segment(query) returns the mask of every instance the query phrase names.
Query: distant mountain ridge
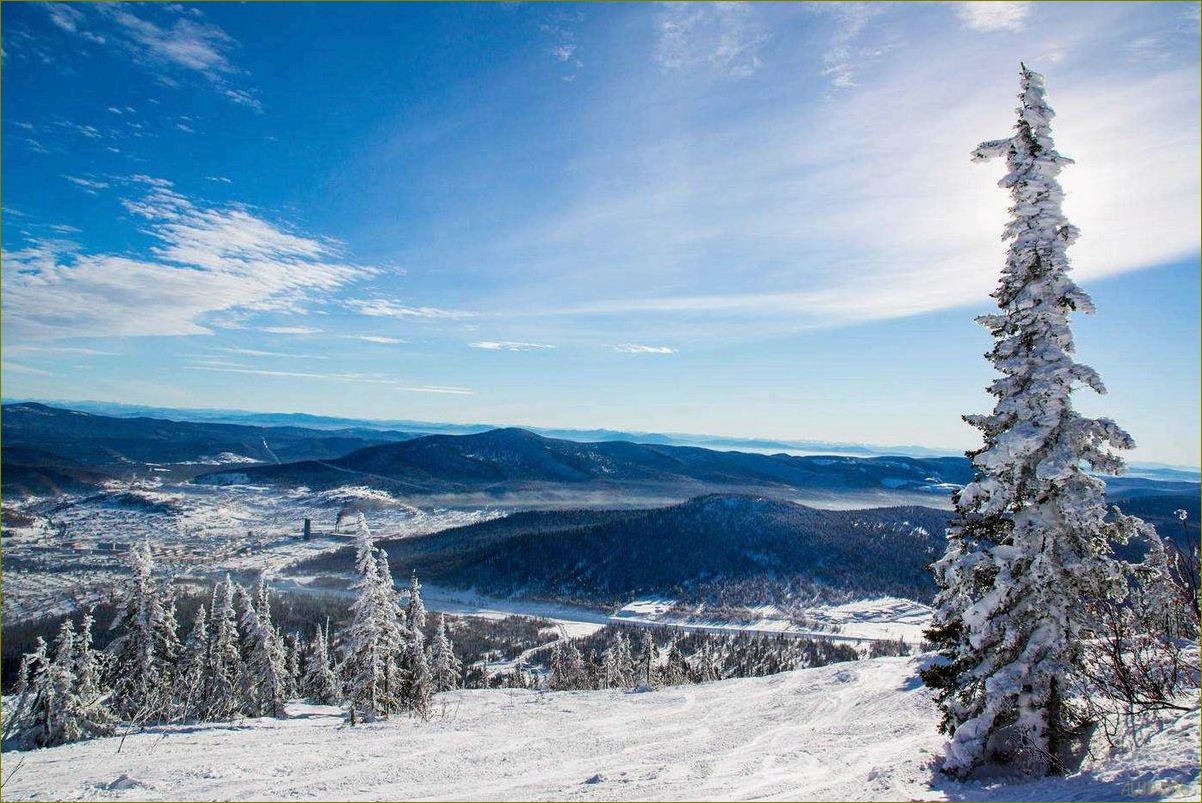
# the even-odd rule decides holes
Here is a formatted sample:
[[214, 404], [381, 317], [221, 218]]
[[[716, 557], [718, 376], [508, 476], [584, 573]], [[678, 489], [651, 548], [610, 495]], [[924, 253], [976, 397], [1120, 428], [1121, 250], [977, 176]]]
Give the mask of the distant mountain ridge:
[[[117, 417], [149, 417], [188, 421], [238, 424], [256, 426], [298, 426], [315, 429], [373, 429], [400, 430], [417, 434], [474, 434], [510, 426], [480, 423], [462, 424], [417, 421], [405, 419], [358, 419], [300, 413], [264, 413], [240, 410], [168, 408], [90, 401], [20, 400]], [[582, 429], [523, 426], [522, 428], [549, 437], [586, 442], [617, 440], [668, 445], [688, 445], [716, 449], [741, 449], [755, 451], [790, 451], [804, 453], [863, 455], [951, 456], [960, 454], [956, 451], [913, 445], [884, 446], [858, 443], [707, 435], [703, 434], [638, 432], [600, 428]], [[19, 400], [5, 400], [5, 405]]]
[[[761, 494], [850, 507], [913, 503], [946, 506], [951, 491], [972, 477], [965, 457], [854, 456], [769, 454], [614, 440], [586, 442], [548, 437], [516, 427], [459, 435], [425, 435], [401, 430], [333, 429], [180, 421], [143, 417], [114, 417], [32, 403], [15, 403], [2, 406], [4, 491], [12, 497], [89, 492], [110, 479], [154, 478], [222, 484], [253, 484], [324, 489], [360, 484], [403, 496], [429, 497], [437, 503], [572, 507], [622, 504], [647, 507], [712, 492]], [[1179, 479], [1107, 478], [1111, 499], [1124, 500], [1157, 495], [1176, 498], [1198, 494], [1198, 483]], [[436, 497], [467, 494], [458, 501]], [[594, 494], [587, 505], [582, 494]]]
[[[184, 421], [239, 424], [250, 426], [294, 426], [312, 429], [373, 430], [401, 431], [414, 436], [428, 434], [474, 434], [505, 427], [492, 424], [457, 424], [398, 419], [362, 419], [299, 413], [262, 412], [200, 408], [169, 408], [96, 401], [31, 400], [3, 400], [4, 405], [23, 401], [117, 417], [150, 417]], [[916, 445], [889, 445], [797, 439], [781, 439], [681, 433], [658, 433], [604, 429], [579, 429], [524, 426], [527, 430], [549, 437], [586, 442], [618, 440], [665, 445], [692, 446], [711, 449], [804, 454], [863, 456], [960, 457], [963, 453], [957, 450]], [[1135, 461], [1129, 464], [1129, 475], [1167, 481], [1201, 482], [1201, 468]]]
[[197, 478], [200, 483], [270, 484], [321, 489], [348, 484], [361, 484], [403, 494], [440, 494], [477, 491], [497, 492], [551, 486], [588, 486], [617, 490], [639, 486], [692, 488], [691, 496], [708, 488], [801, 488], [833, 491], [947, 493], [972, 475], [965, 458], [857, 457], [772, 455], [614, 441], [585, 443], [545, 437], [524, 429], [508, 428], [467, 435], [433, 435], [366, 447], [336, 459], [218, 470]]
[[373, 430], [317, 430], [294, 427], [272, 427], [174, 421], [147, 417], [120, 418], [52, 407], [35, 403], [17, 403], [0, 406], [0, 425], [3, 431], [3, 484], [5, 494], [23, 495], [57, 487], [74, 492], [93, 488], [110, 478], [126, 478], [157, 469], [178, 476], [189, 476], [225, 463], [249, 464], [340, 456], [363, 446], [411, 437], [410, 433]]

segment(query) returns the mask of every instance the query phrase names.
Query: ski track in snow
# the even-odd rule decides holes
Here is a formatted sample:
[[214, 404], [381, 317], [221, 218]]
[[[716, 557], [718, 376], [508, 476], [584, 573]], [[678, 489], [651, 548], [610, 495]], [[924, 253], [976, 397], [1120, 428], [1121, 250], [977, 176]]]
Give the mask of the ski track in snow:
[[[544, 800], [710, 799], [915, 800], [1132, 800], [1130, 783], [1176, 782], [1174, 798], [1198, 800], [1198, 711], [1170, 723], [1134, 753], [1097, 761], [1075, 776], [1013, 784], [957, 783], [941, 778], [934, 767], [943, 740], [936, 732], [937, 710], [916, 676], [918, 659], [889, 658], [852, 662], [758, 678], [732, 680], [639, 693], [617, 691], [543, 692], [520, 690], [472, 690], [438, 695], [434, 720], [425, 723], [405, 718], [350, 728], [332, 707], [293, 704], [287, 720], [258, 719], [226, 724], [156, 728], [124, 739], [116, 737], [30, 752], [4, 785], [5, 800], [276, 800], [521, 799]], [[6, 753], [6, 776], [19, 754]]]

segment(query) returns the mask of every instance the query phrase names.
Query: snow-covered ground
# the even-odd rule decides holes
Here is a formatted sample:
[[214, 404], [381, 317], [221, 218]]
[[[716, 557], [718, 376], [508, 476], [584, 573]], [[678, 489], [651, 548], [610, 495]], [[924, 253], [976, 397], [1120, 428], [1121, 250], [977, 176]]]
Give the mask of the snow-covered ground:
[[290, 720], [252, 720], [208, 726], [156, 728], [148, 732], [4, 756], [4, 800], [220, 800], [585, 799], [1038, 800], [1199, 799], [1198, 711], [1168, 718], [1136, 748], [1109, 755], [1102, 744], [1077, 775], [1022, 783], [957, 783], [941, 778], [934, 767], [943, 739], [935, 732], [936, 709], [915, 675], [916, 659], [888, 658], [839, 664], [770, 676], [636, 693], [618, 691], [544, 692], [521, 690], [474, 690], [439, 695], [432, 722], [402, 719], [351, 728], [329, 707], [293, 705]]
[[[425, 534], [502, 515], [500, 509], [415, 508], [374, 489], [347, 487], [321, 492], [241, 486], [136, 483], [115, 485], [106, 493], [49, 500], [32, 500], [11, 506], [35, 518], [31, 526], [5, 527], [3, 616], [11, 623], [31, 616], [74, 610], [81, 603], [98, 601], [109, 595], [112, 584], [125, 576], [125, 550], [131, 542], [149, 539], [159, 567], [183, 577], [205, 578], [224, 571], [243, 573], [278, 572], [292, 563], [346, 546], [354, 529], [354, 517], [346, 511], [365, 510], [374, 532], [382, 539]], [[309, 541], [301, 539], [304, 518], [311, 519], [314, 535]]]
[[[568, 604], [516, 598], [491, 597], [468, 590], [452, 589], [427, 583], [422, 586], [423, 602], [429, 610], [460, 616], [497, 620], [512, 616], [525, 616], [548, 620], [556, 625], [564, 638], [576, 638], [590, 635], [608, 624], [669, 627], [685, 630], [718, 633], [744, 632], [836, 640], [862, 643], [903, 638], [910, 644], [919, 645], [932, 612], [929, 607], [910, 600], [886, 597], [843, 604], [819, 606], [802, 611], [803, 616], [824, 626], [820, 629], [798, 625], [776, 606], [765, 606], [752, 609], [753, 618], [735, 620], [717, 618], [704, 612], [687, 616], [672, 612], [677, 601], [664, 598], [645, 598], [633, 601], [612, 613]], [[315, 584], [315, 576], [281, 575], [272, 580], [276, 591], [334, 594], [350, 593]], [[396, 581], [399, 588], [404, 589], [407, 581], [402, 577]], [[354, 579], [348, 575], [345, 582], [348, 587]]]
[[673, 612], [676, 600], [657, 598], [641, 599], [629, 603], [614, 614], [611, 621], [639, 625], [656, 625], [718, 633], [740, 631], [853, 641], [869, 641], [905, 639], [908, 643], [919, 644], [932, 612], [929, 607], [910, 600], [887, 597], [834, 606], [828, 605], [807, 609], [801, 612], [802, 616], [827, 628], [817, 629], [798, 624], [784, 610], [770, 605], [752, 609], [755, 618], [736, 621], [713, 618], [703, 613], [686, 617]]

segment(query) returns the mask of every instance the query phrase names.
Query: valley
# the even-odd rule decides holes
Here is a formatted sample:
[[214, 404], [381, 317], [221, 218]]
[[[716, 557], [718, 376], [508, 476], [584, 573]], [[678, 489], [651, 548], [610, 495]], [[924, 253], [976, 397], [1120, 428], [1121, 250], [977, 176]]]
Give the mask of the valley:
[[[399, 583], [413, 569], [427, 582], [434, 608], [461, 615], [542, 615], [580, 634], [611, 621], [692, 629], [917, 640], [933, 588], [927, 566], [940, 549], [950, 487], [965, 476], [966, 462], [959, 458], [776, 456], [617, 441], [585, 443], [552, 439], [516, 429], [431, 437], [384, 429], [323, 429], [114, 417], [35, 404], [5, 404], [4, 409], [3, 614], [10, 623], [59, 614], [86, 604], [109, 600], [127, 572], [125, 555], [131, 544], [148, 539], [164, 568], [186, 587], [202, 588], [226, 572], [249, 579], [266, 572], [283, 592], [329, 594], [346, 588], [347, 548], [361, 513], [391, 559]], [[1197, 537], [1197, 485], [1174, 473], [1167, 478], [1118, 478], [1112, 486], [1114, 497], [1173, 537]], [[76, 477], [70, 488], [29, 481], [56, 476]], [[1184, 525], [1173, 516], [1179, 506], [1190, 512]]]

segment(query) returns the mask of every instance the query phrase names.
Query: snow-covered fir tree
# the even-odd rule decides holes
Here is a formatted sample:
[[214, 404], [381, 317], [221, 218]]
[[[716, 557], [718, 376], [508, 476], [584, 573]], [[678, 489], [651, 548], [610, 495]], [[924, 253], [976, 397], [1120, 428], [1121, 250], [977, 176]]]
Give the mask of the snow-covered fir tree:
[[234, 603], [234, 586], [228, 573], [222, 582], [214, 587], [211, 609], [210, 627], [211, 633], [210, 666], [205, 703], [205, 709], [208, 716], [220, 720], [228, 719], [240, 710], [240, 695], [241, 659]]
[[548, 674], [546, 680], [547, 688], [553, 690], [563, 690], [569, 688], [567, 677], [567, 671], [561, 641], [555, 641], [552, 646], [551, 656], [548, 665]]
[[40, 634], [35, 640], [34, 650], [24, 655], [20, 664], [16, 683], [13, 690], [16, 701], [6, 712], [3, 722], [3, 742], [24, 746], [38, 745], [46, 738], [47, 706], [49, 690], [50, 662], [47, 643]]
[[262, 702], [259, 697], [259, 686], [255, 672], [249, 667], [258, 624], [258, 617], [252, 594], [242, 584], [236, 583], [233, 586], [234, 611], [237, 622], [237, 641], [239, 656], [237, 684], [240, 710], [248, 715], [257, 716], [261, 713]]
[[416, 572], [412, 572], [406, 609], [406, 623], [411, 630], [421, 630], [425, 627], [427, 614], [420, 593], [421, 587]]
[[669, 646], [664, 667], [662, 673], [662, 677], [664, 685], [679, 685], [690, 681], [690, 673], [687, 661], [676, 640], [674, 638]]
[[79, 645], [73, 623], [68, 619], [63, 621], [56, 639], [53, 658], [49, 655], [45, 640], [38, 636], [34, 652], [24, 656], [16, 690], [17, 700], [11, 708], [6, 708], [4, 739], [20, 745], [46, 747], [112, 733], [113, 718], [101, 695], [81, 696], [77, 668], [79, 664]]
[[635, 676], [634, 683], [637, 688], [654, 688], [659, 682], [659, 649], [652, 634], [649, 630], [645, 632], [641, 647], [635, 663]]
[[1017, 123], [1012, 137], [982, 144], [972, 153], [975, 160], [1004, 157], [1008, 172], [999, 185], [1010, 190], [1013, 203], [1003, 237], [1011, 242], [1000, 283], [993, 295], [1001, 311], [978, 319], [995, 337], [989, 359], [1002, 375], [988, 389], [997, 400], [992, 414], [964, 417], [983, 433], [984, 447], [969, 453], [976, 475], [955, 497], [956, 518], [948, 532], [947, 552], [934, 566], [940, 590], [929, 639], [938, 647], [943, 660], [923, 674], [928, 685], [937, 689], [949, 743], [944, 770], [962, 777], [987, 760], [1010, 760], [1037, 774], [1060, 771], [1062, 743], [1073, 722], [1066, 689], [1080, 661], [1080, 641], [1090, 625], [1084, 600], [1122, 593], [1121, 573], [1111, 555], [1110, 542], [1125, 540], [1137, 526], [1126, 516], [1107, 522], [1103, 482], [1090, 472], [1119, 473], [1124, 464], [1109, 448], [1131, 448], [1133, 440], [1111, 420], [1084, 418], [1072, 408], [1071, 393], [1077, 384], [1105, 392], [1097, 372], [1075, 361], [1070, 313], [1094, 311], [1090, 299], [1070, 278], [1066, 250], [1079, 234], [1061, 212], [1063, 193], [1056, 177], [1071, 161], [1056, 152], [1049, 126], [1054, 115], [1044, 98], [1044, 78], [1023, 65]]
[[383, 675], [382, 701], [387, 711], [396, 711], [401, 707], [406, 674], [412, 670], [408, 665], [408, 649], [412, 635], [404, 622], [404, 616], [394, 586], [387, 556], [383, 550], [378, 550], [375, 558], [376, 578], [378, 598], [376, 615], [379, 619], [379, 638]]
[[602, 653], [599, 680], [602, 688], [618, 688], [627, 685], [627, 680], [620, 666], [618, 657], [620, 637], [607, 645]]
[[341, 666], [346, 684], [348, 699], [348, 721], [353, 725], [360, 721], [370, 721], [387, 714], [388, 708], [384, 693], [386, 656], [381, 644], [383, 609], [387, 602], [382, 598], [373, 539], [364, 517], [360, 514], [358, 520], [355, 565], [358, 577], [351, 587], [356, 596], [351, 606], [352, 620], [342, 634], [341, 645], [343, 656]]
[[461, 675], [461, 663], [454, 653], [453, 646], [447, 632], [445, 616], [440, 613], [436, 631], [430, 650], [430, 667], [433, 678], [435, 691], [440, 692], [452, 690], [459, 686]]
[[113, 709], [121, 718], [136, 722], [160, 721], [170, 716], [172, 671], [179, 649], [175, 618], [170, 606], [165, 604], [154, 576], [154, 566], [149, 543], [134, 545], [129, 554], [132, 574], [117, 616], [111, 626], [118, 634], [108, 647], [111, 658], [109, 669]]
[[430, 715], [432, 698], [435, 691], [434, 679], [431, 672], [421, 630], [414, 629], [409, 636], [407, 652], [404, 663], [406, 672], [403, 695], [403, 707], [418, 717], [425, 719]]
[[80, 715], [83, 706], [78, 696], [75, 672], [75, 637], [74, 626], [69, 618], [62, 622], [55, 644], [55, 655], [50, 667], [46, 692], [43, 746], [57, 745], [79, 740], [85, 734]]
[[565, 660], [573, 689], [590, 689], [594, 684], [593, 673], [589, 664], [584, 658], [578, 646], [569, 638], [565, 648]]
[[303, 649], [297, 633], [289, 633], [284, 642], [286, 647], [286, 664], [287, 668], [286, 675], [286, 695], [289, 699], [300, 696], [300, 683], [303, 676], [302, 669], [302, 657]]
[[270, 609], [270, 593], [264, 578], [260, 577], [256, 592], [256, 602], [244, 614], [247, 637], [247, 657], [245, 668], [246, 683], [254, 690], [247, 696], [254, 714], [262, 716], [285, 717], [284, 707], [287, 701], [287, 674], [286, 657], [280, 636], [272, 625]]
[[623, 633], [618, 635], [614, 658], [620, 679], [617, 686], [628, 687], [635, 685], [636, 681], [635, 665], [629, 639]]
[[330, 664], [328, 649], [328, 634], [326, 628], [318, 626], [305, 663], [305, 673], [301, 683], [301, 693], [310, 699], [323, 704], [337, 705], [342, 699], [342, 689]]
[[76, 641], [75, 654], [76, 654], [75, 669], [79, 695], [86, 701], [98, 700], [104, 692], [102, 688], [103, 654], [96, 650], [94, 646], [93, 635], [95, 620], [92, 606], [85, 610]]
[[692, 668], [694, 676], [701, 683], [717, 680], [721, 678], [721, 670], [718, 658], [713, 648], [711, 637], [705, 637], [700, 647], [694, 655]]
[[184, 642], [181, 667], [177, 675], [177, 689], [174, 696], [180, 703], [182, 715], [187, 718], [201, 720], [208, 718], [209, 683], [212, 675], [211, 654], [211, 645], [209, 636], [206, 606], [202, 603], [198, 608], [190, 631]]

